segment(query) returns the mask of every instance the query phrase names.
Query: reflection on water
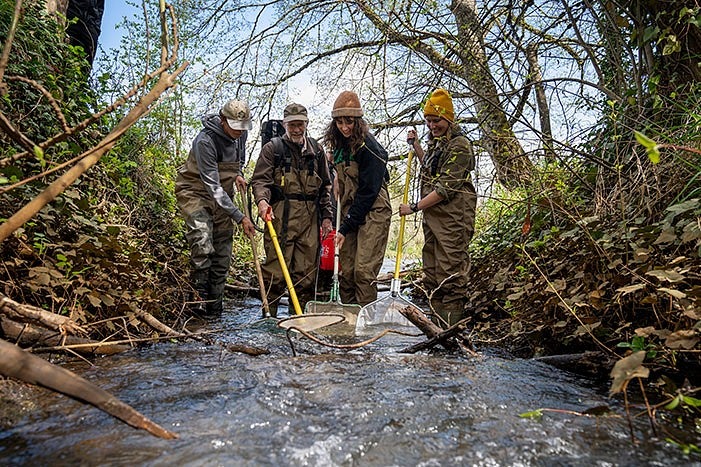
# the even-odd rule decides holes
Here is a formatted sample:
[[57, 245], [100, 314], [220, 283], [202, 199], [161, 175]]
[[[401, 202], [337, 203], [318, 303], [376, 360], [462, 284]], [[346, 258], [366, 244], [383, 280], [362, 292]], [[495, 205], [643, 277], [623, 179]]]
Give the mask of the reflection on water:
[[[594, 418], [547, 412], [540, 420], [520, 418], [519, 414], [543, 407], [579, 411], [611, 402], [602, 390], [584, 380], [539, 363], [488, 356], [471, 360], [449, 355], [405, 355], [396, 352], [419, 339], [391, 334], [367, 347], [347, 353], [324, 347], [294, 336], [299, 356], [293, 358], [285, 334], [267, 324], [249, 325], [259, 314], [258, 302], [233, 303], [234, 309], [210, 326], [222, 329], [218, 341], [268, 348], [272, 353], [255, 357], [227, 352], [223, 346], [197, 343], [163, 343], [96, 361], [92, 368], [78, 363], [71, 369], [113, 393], [156, 422], [180, 435], [178, 440], [161, 440], [125, 425], [94, 408], [48, 393], [41, 408], [11, 429], [0, 432], [0, 465], [298, 465], [427, 466], [460, 465], [651, 465], [690, 464], [689, 460], [677, 449], [657, 440], [644, 439], [638, 447], [631, 444], [626, 420], [618, 415]], [[650, 430], [646, 420], [638, 420], [638, 438]]]

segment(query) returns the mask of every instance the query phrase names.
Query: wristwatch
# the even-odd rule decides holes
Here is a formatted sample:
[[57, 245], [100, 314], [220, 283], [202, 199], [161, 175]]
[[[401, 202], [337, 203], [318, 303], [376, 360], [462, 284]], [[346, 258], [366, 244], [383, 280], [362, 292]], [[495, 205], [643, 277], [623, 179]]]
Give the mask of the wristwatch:
[[418, 203], [414, 202], [410, 204], [410, 208], [413, 213], [419, 212]]

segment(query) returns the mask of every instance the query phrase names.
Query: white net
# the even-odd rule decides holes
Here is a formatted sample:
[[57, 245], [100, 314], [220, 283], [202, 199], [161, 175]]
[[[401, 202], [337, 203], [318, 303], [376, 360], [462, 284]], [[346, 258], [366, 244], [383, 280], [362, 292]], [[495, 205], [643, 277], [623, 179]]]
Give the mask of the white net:
[[278, 322], [278, 326], [284, 329], [301, 330], [307, 332], [313, 331], [330, 326], [337, 325], [345, 321], [345, 317], [340, 314], [303, 314], [284, 319]]
[[379, 327], [400, 327], [411, 328], [416, 331], [417, 327], [403, 315], [400, 310], [410, 307], [421, 311], [419, 308], [408, 300], [398, 295], [394, 296], [390, 295], [369, 304], [363, 307], [358, 315], [355, 328], [356, 334], [365, 334]]

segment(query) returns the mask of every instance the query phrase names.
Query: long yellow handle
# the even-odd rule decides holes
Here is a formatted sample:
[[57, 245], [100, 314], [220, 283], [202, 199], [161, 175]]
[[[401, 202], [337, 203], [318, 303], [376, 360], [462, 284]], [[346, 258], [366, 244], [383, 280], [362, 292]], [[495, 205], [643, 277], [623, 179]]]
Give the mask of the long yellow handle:
[[[400, 226], [398, 238], [397, 253], [394, 275], [394, 279], [398, 281], [401, 267], [401, 259], [404, 239], [404, 235], [406, 216], [400, 216]], [[414, 152], [413, 145], [407, 156], [407, 168], [402, 201], [403, 205], [408, 203], [408, 195], [411, 177], [411, 168]]]
[[294, 308], [295, 314], [302, 315], [301, 308], [287, 267], [283, 253], [280, 247], [277, 235], [271, 221], [266, 221], [267, 226], [277, 254], [283, 275], [287, 285], [290, 298]]

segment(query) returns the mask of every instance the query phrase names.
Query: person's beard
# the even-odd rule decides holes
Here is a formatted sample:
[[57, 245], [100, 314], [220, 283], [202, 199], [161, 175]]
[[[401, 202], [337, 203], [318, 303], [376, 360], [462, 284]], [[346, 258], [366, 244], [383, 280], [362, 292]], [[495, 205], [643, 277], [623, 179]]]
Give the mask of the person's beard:
[[305, 140], [304, 135], [305, 137], [305, 135], [303, 131], [300, 135], [296, 135], [290, 134], [288, 135], [291, 141], [297, 144], [302, 145], [304, 144]]

